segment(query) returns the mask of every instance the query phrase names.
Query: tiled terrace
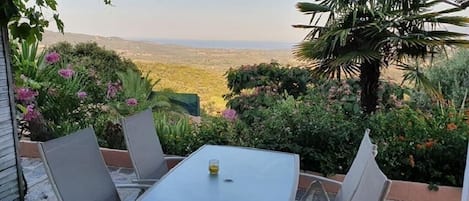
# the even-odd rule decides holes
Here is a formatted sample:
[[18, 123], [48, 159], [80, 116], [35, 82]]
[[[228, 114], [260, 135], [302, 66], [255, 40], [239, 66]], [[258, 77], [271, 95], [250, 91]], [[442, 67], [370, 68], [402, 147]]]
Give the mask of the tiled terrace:
[[[22, 163], [23, 169], [28, 185], [28, 192], [26, 196], [26, 201], [57, 201], [57, 199], [48, 180], [46, 172], [40, 159], [22, 158]], [[135, 175], [132, 169], [122, 168], [108, 167], [109, 171], [115, 183], [130, 183], [133, 178], [134, 180]], [[134, 201], [138, 193], [138, 189], [119, 189], [119, 193], [123, 201]]]

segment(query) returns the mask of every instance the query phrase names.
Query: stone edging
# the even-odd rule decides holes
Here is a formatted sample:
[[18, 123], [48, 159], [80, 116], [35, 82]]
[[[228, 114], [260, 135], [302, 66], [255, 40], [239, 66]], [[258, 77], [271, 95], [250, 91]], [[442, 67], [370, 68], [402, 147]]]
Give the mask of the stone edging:
[[[111, 149], [105, 148], [100, 148], [102, 154], [106, 164], [109, 166], [129, 168], [133, 168], [128, 151], [124, 150]], [[38, 149], [38, 142], [32, 141], [27, 141], [21, 140], [20, 143], [19, 147], [20, 151], [19, 150], [21, 158], [22, 157], [35, 158], [40, 158], [40, 155]]]
[[[428, 191], [428, 184], [424, 183], [412, 182], [393, 180], [390, 191], [387, 197], [387, 200], [400, 201], [460, 201], [461, 197], [461, 188], [446, 186], [439, 186], [439, 191]], [[114, 149], [100, 148], [106, 163], [109, 166], [132, 168], [132, 165], [129, 154], [126, 150], [118, 150]], [[37, 158], [41, 158], [37, 147], [37, 142], [20, 140], [20, 154], [22, 157]], [[300, 176], [299, 187], [306, 188], [309, 184], [309, 180]], [[338, 188], [332, 185], [325, 185], [328, 192], [337, 192]], [[336, 175], [330, 178], [337, 180], [342, 181], [345, 175]], [[312, 174], [318, 174], [317, 172]]]

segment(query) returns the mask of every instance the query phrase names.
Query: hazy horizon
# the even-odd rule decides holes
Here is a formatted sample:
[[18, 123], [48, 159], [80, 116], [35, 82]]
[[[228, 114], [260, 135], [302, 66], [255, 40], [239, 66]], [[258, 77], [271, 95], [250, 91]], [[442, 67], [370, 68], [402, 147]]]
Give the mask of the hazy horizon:
[[[128, 0], [113, 0], [113, 6], [107, 6], [100, 0], [82, 0], [78, 1], [58, 0], [58, 11], [65, 24], [65, 32], [112, 37], [118, 37], [126, 39], [158, 39], [181, 40], [230, 41], [274, 42], [287, 43], [299, 43], [306, 35], [309, 30], [292, 28], [292, 24], [305, 24], [309, 22], [311, 15], [304, 15], [295, 9], [296, 0], [284, 0], [280, 1], [264, 0], [196, 0], [141, 0], [137, 2]], [[448, 27], [452, 30], [469, 33], [469, 27], [458, 28]], [[469, 8], [459, 13], [459, 15], [469, 16]], [[48, 30], [57, 31], [52, 22]], [[450, 7], [442, 4], [438, 8]]]
[[[288, 42], [292, 43], [301, 41], [308, 31], [294, 28], [290, 25], [304, 23], [309, 20], [309, 16], [305, 16], [296, 10], [295, 5], [297, 1], [291, 0], [274, 1], [268, 0], [200, 0], [196, 1], [186, 0], [141, 0], [137, 2], [122, 0], [113, 0], [113, 6], [106, 6], [101, 0], [84, 0], [76, 1], [58, 0], [58, 11], [65, 24], [65, 32], [77, 33], [109, 37], [134, 38], [156, 38], [202, 40], [216, 40]], [[57, 31], [56, 27], [52, 26], [48, 30]]]

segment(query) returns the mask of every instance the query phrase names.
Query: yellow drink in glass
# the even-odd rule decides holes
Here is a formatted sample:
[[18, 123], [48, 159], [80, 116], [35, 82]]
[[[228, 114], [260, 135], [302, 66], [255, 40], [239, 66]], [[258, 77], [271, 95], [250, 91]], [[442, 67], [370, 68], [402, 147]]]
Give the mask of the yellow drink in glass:
[[219, 170], [219, 161], [217, 159], [213, 159], [209, 161], [209, 173], [213, 175], [214, 175], [218, 174]]

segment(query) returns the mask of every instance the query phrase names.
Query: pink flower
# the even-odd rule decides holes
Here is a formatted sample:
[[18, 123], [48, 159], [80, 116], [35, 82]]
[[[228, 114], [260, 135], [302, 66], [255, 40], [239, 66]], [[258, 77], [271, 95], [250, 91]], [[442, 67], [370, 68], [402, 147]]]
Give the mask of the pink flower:
[[126, 100], [127, 105], [130, 106], [136, 106], [138, 103], [137, 99], [133, 98], [130, 98]]
[[39, 95], [38, 94], [36, 91], [32, 90], [29, 88], [19, 88], [15, 90], [17, 91], [16, 92], [17, 98], [19, 101], [30, 102], [34, 100], [35, 96]]
[[108, 99], [113, 98], [114, 98], [119, 90], [121, 90], [121, 87], [119, 83], [113, 83], [109, 82], [107, 87], [107, 91], [106, 96]]
[[24, 120], [29, 121], [36, 119], [39, 117], [39, 113], [35, 108], [34, 104], [31, 104], [26, 107], [26, 110], [24, 114]]
[[67, 79], [71, 78], [74, 74], [75, 73], [74, 70], [73, 70], [69, 68], [65, 68], [67, 69], [62, 69], [58, 70], [58, 74], [62, 77], [66, 79]]
[[46, 55], [45, 58], [47, 64], [53, 64], [57, 63], [60, 59], [60, 54], [58, 54], [58, 53], [54, 51], [55, 52], [51, 52]]
[[237, 119], [237, 112], [235, 110], [231, 109], [227, 109], [223, 111], [222, 114], [223, 117], [228, 120], [233, 121]]
[[87, 97], [87, 93], [83, 91], [79, 91], [81, 92], [77, 92], [77, 94], [78, 98], [82, 100], [86, 98]]

